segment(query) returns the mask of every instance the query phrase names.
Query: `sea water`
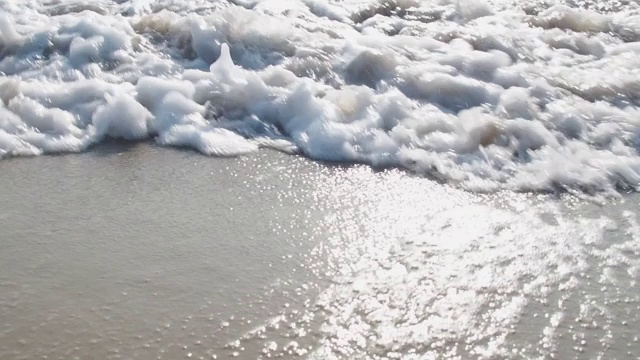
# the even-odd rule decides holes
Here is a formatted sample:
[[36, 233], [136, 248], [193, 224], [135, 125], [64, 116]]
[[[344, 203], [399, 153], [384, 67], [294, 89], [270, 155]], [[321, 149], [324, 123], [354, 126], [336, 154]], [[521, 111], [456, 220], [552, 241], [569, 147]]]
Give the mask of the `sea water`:
[[638, 130], [640, 6], [631, 1], [369, 1], [250, 1], [19, 1], [3, 0], [0, 4], [0, 235], [0, 358], [161, 358], [466, 359], [525, 358], [634, 359], [638, 355], [640, 236], [636, 190], [639, 182]]
[[632, 195], [601, 205], [571, 197], [510, 193], [477, 195], [397, 170], [374, 171], [366, 165], [326, 165], [278, 152], [264, 151], [237, 158], [212, 159], [190, 151], [179, 151], [151, 145], [108, 142], [80, 155], [11, 159], [0, 162], [2, 250], [0, 254], [0, 358], [15, 359], [157, 359], [205, 358], [414, 359], [635, 359], [639, 351], [640, 315], [638, 196]]

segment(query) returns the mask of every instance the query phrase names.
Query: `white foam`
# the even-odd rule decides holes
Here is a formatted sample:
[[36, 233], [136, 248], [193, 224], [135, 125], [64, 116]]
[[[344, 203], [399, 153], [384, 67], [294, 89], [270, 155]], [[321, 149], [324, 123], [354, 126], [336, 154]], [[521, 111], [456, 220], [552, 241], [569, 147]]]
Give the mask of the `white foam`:
[[5, 15], [0, 17], [0, 51], [6, 52], [10, 51], [14, 47], [18, 46], [23, 42], [23, 38], [16, 30], [11, 20], [12, 19]]
[[154, 110], [164, 99], [167, 94], [171, 92], [177, 92], [187, 98], [192, 98], [195, 93], [195, 88], [192, 83], [186, 81], [182, 81], [174, 79], [168, 79], [147, 76], [140, 78], [137, 83], [136, 88], [137, 93], [136, 100], [149, 109]]
[[546, 27], [553, 28], [568, 29], [580, 32], [605, 32], [610, 30], [611, 19], [608, 16], [592, 12], [572, 8], [565, 5], [554, 5], [541, 14], [534, 20], [534, 24]]
[[149, 136], [147, 124], [152, 115], [139, 103], [129, 95], [119, 94], [112, 98], [108, 97], [106, 103], [101, 106], [93, 115], [93, 123], [99, 136], [108, 136], [112, 138], [121, 138], [129, 140], [143, 139]]
[[456, 10], [463, 18], [467, 20], [471, 20], [486, 16], [492, 15], [494, 13], [492, 9], [487, 2], [481, 0], [477, 1], [473, 0], [457, 0], [456, 5]]
[[[322, 1], [290, 2], [259, 1], [226, 6], [197, 1], [187, 4], [125, 1], [95, 9], [81, 1], [52, 9], [36, 2], [4, 4], [5, 14], [1, 20], [0, 71], [13, 77], [0, 83], [0, 99], [14, 115], [0, 129], [28, 144], [26, 153], [48, 153], [47, 149], [81, 151], [81, 145], [45, 145], [54, 135], [82, 139], [82, 144], [110, 137], [137, 139], [160, 137], [158, 143], [193, 147], [209, 154], [234, 154], [230, 146], [238, 144], [238, 154], [269, 144], [320, 159], [404, 167], [472, 190], [578, 188], [609, 191], [618, 186], [636, 188], [640, 162], [637, 151], [638, 75], [638, 17], [629, 6], [603, 13], [557, 4], [546, 9], [529, 10], [529, 16], [507, 2], [447, 1], [435, 2], [352, 0], [338, 4]], [[580, 179], [555, 167], [564, 156], [566, 164], [579, 164]], [[14, 140], [4, 142], [3, 154], [22, 154]], [[225, 150], [214, 150], [213, 139], [224, 139]], [[22, 136], [20, 127], [41, 135]], [[226, 132], [234, 133], [245, 140], [233, 138]], [[113, 101], [122, 109], [118, 116]]]
[[18, 97], [10, 101], [7, 108], [20, 117], [26, 126], [34, 129], [42, 133], [57, 134], [74, 133], [78, 133], [79, 129], [74, 126], [76, 120], [72, 114], [66, 111], [56, 108], [51, 109], [47, 108], [36, 101], [28, 98]]
[[157, 138], [157, 142], [162, 145], [168, 145], [194, 148], [206, 155], [227, 156], [233, 156], [240, 155], [256, 151], [258, 147], [255, 143], [251, 142], [236, 134], [225, 129], [215, 128], [205, 128], [190, 124], [185, 125], [175, 125], [162, 134]]
[[9, 133], [5, 132], [4, 130], [0, 130], [0, 156], [26, 156], [39, 155], [43, 152], [36, 147], [22, 140], [18, 137]]

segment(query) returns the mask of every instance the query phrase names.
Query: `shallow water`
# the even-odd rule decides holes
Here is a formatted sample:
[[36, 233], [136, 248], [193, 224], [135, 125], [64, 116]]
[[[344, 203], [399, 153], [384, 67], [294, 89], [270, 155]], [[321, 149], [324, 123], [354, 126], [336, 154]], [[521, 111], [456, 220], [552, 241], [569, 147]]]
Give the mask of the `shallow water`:
[[639, 98], [640, 7], [632, 1], [544, 0], [529, 2], [498, 0], [304, 0], [175, 1], [171, 0], [0, 0], [0, 270], [0, 359], [292, 358], [331, 359], [637, 359], [640, 330], [638, 188], [640, 183]]
[[[290, 189], [291, 176], [266, 170], [261, 181], [255, 173], [265, 167], [257, 158], [240, 165], [222, 160], [213, 162], [194, 153], [168, 151], [145, 145], [123, 148], [123, 144], [113, 144], [83, 155], [6, 161], [2, 163], [2, 204], [13, 204], [3, 212], [0, 226], [3, 230], [2, 279], [2, 358], [109, 358], [149, 358], [150, 354], [185, 355], [198, 339], [211, 348], [247, 327], [250, 320], [282, 304], [287, 297], [282, 291], [270, 296], [280, 277], [285, 281], [295, 280], [297, 264], [285, 258], [310, 244], [296, 241], [294, 229], [280, 235], [277, 226], [311, 211], [306, 204], [279, 200], [279, 196], [291, 194], [297, 202], [304, 202], [305, 185]], [[277, 158], [269, 164], [275, 170], [284, 159]], [[226, 321], [233, 325], [227, 330], [221, 326]]]
[[8, 205], [0, 217], [3, 250], [0, 254], [0, 358], [20, 359], [121, 358], [269, 358], [477, 358], [633, 359], [638, 354], [640, 235], [637, 219], [637, 196], [628, 196], [623, 203], [600, 206], [573, 198], [553, 199], [548, 196], [513, 194], [476, 195], [396, 170], [374, 172], [366, 166], [330, 166], [275, 152], [263, 152], [242, 158], [213, 159], [188, 151], [177, 151], [144, 144], [109, 143], [85, 154], [0, 161], [1, 202]]

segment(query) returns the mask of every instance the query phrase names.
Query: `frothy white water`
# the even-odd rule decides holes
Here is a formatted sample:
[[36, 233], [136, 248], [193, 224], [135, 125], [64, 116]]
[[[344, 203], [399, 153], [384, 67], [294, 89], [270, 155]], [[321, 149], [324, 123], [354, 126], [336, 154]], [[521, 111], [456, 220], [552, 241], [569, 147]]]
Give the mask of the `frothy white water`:
[[248, 1], [229, 2], [149, 0], [117, 1], [29, 1], [0, 1], [0, 131], [0, 157], [82, 151], [108, 137], [132, 140], [154, 138], [158, 144], [193, 148], [205, 154], [223, 156], [239, 155], [268, 146], [322, 160], [369, 163], [374, 166], [399, 166], [477, 191], [578, 189], [588, 191], [612, 191], [619, 187], [636, 190], [640, 185], [640, 158], [638, 151], [640, 82], [640, 6], [633, 3], [556, 1], [526, 2], [450, 0]]

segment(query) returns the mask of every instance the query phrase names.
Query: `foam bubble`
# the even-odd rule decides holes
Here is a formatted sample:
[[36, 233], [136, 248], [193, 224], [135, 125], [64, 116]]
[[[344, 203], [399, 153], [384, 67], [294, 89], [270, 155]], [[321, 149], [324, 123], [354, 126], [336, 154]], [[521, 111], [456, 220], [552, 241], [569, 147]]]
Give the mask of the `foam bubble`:
[[15, 98], [9, 102], [8, 109], [20, 117], [26, 126], [33, 128], [40, 132], [44, 133], [61, 134], [78, 132], [76, 131], [80, 130], [75, 127], [75, 118], [71, 113], [57, 108], [49, 109], [32, 99], [20, 97], [21, 98]]
[[162, 102], [167, 94], [171, 92], [176, 92], [187, 98], [192, 98], [195, 93], [195, 88], [191, 82], [172, 79], [168, 79], [146, 76], [139, 79], [136, 85], [136, 89], [137, 93], [136, 97], [137, 101], [152, 111]]
[[[599, 12], [561, 3], [524, 11], [504, 2], [449, 1], [435, 2], [352, 0], [338, 6], [319, 0], [296, 4], [268, 1], [235, 5], [207, 4], [176, 4], [163, 8], [153, 2], [119, 2], [94, 12], [83, 3], [57, 8], [59, 16], [45, 16], [53, 10], [36, 3], [3, 5], [0, 72], [13, 76], [0, 84], [0, 99], [11, 116], [0, 129], [37, 150], [24, 153], [48, 153], [47, 149], [67, 151], [53, 136], [67, 137], [68, 151], [79, 151], [85, 147], [68, 142], [80, 138], [82, 144], [108, 137], [139, 139], [158, 137], [158, 143], [185, 146], [210, 154], [231, 154], [235, 143], [240, 154], [270, 144], [318, 159], [365, 162], [377, 166], [399, 166], [471, 189], [547, 190], [551, 188], [589, 188], [605, 192], [617, 187], [636, 187], [634, 174], [640, 171], [640, 158], [635, 154], [638, 141], [637, 100], [640, 96], [637, 78], [637, 17], [631, 8], [622, 6]], [[568, 163], [581, 164], [581, 179], [554, 169], [565, 155]], [[5, 141], [4, 154], [20, 155], [18, 140]], [[226, 144], [221, 151], [213, 145], [217, 139]], [[31, 135], [20, 133], [26, 127]]]
[[99, 108], [93, 115], [93, 124], [95, 127], [98, 135], [108, 136], [112, 138], [121, 138], [129, 140], [143, 139], [148, 137], [147, 123], [152, 115], [139, 103], [130, 96], [125, 94], [119, 94], [113, 97], [108, 97], [106, 103]]
[[160, 135], [157, 139], [158, 144], [182, 147], [191, 147], [196, 149], [206, 155], [227, 156], [236, 156], [256, 151], [258, 147], [255, 143], [251, 142], [236, 134], [225, 129], [215, 128], [204, 128], [191, 124], [184, 125], [175, 125]]

